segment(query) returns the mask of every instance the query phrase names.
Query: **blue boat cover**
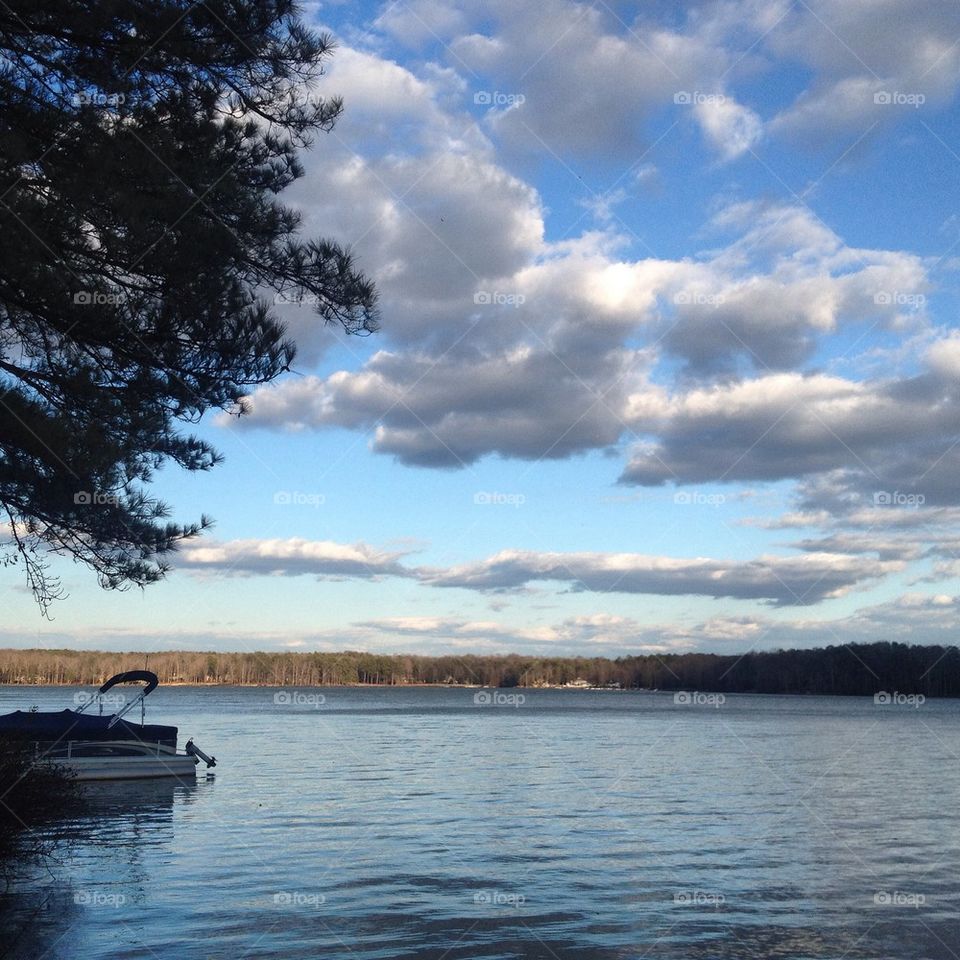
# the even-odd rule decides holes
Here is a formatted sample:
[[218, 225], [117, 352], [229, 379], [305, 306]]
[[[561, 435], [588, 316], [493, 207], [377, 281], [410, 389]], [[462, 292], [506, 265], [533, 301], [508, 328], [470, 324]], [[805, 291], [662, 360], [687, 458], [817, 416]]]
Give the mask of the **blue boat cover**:
[[18, 711], [0, 716], [0, 737], [46, 742], [57, 741], [112, 741], [133, 740], [150, 743], [159, 743], [176, 748], [178, 728], [173, 726], [132, 724], [120, 718], [109, 730], [108, 725], [113, 716], [82, 715], [66, 708], [58, 712], [36, 712]]

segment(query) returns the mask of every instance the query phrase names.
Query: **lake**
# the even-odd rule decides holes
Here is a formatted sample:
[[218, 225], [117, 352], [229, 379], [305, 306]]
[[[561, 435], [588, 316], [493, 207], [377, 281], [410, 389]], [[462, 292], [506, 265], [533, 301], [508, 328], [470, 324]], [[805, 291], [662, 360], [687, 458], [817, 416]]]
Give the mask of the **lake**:
[[[147, 722], [173, 723], [219, 760], [215, 778], [200, 774], [195, 785], [150, 782], [93, 786], [91, 815], [68, 825], [58, 861], [4, 898], [7, 955], [19, 958], [178, 958], [345, 958], [379, 960], [390, 958], [577, 958], [581, 960], [761, 958], [954, 958], [960, 953], [960, 702], [811, 697], [675, 695], [637, 692], [400, 688], [218, 688], [162, 687], [148, 699]], [[0, 710], [73, 706], [73, 688], [1, 687]], [[27, 928], [12, 947], [12, 930]]]

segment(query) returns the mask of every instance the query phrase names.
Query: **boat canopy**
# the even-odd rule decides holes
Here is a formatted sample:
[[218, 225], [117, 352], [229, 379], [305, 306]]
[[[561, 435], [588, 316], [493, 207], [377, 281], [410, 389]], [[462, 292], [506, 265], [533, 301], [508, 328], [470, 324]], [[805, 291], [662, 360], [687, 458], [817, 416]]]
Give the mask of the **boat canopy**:
[[0, 737], [43, 742], [60, 741], [113, 741], [134, 740], [149, 743], [157, 743], [176, 748], [178, 728], [173, 726], [150, 724], [143, 725], [131, 723], [121, 719], [109, 726], [112, 716], [83, 715], [68, 709], [62, 711], [36, 712], [18, 711], [0, 716]]
[[101, 694], [105, 693], [114, 686], [123, 683], [130, 683], [140, 681], [145, 681], [148, 685], [143, 691], [143, 697], [147, 696], [156, 689], [159, 683], [157, 675], [151, 671], [143, 670], [131, 670], [113, 676], [109, 679], [100, 687], [98, 692]]

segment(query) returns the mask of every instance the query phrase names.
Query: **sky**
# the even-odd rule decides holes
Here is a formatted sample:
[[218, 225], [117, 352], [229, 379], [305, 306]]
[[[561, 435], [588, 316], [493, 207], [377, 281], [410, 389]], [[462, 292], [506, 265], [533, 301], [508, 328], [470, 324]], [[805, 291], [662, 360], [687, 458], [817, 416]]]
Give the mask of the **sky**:
[[379, 287], [382, 330], [361, 339], [321, 325], [307, 304], [277, 304], [300, 351], [293, 372], [251, 394], [248, 417], [210, 416], [198, 428], [227, 458], [209, 474], [159, 473], [155, 489], [183, 523], [210, 514], [216, 527], [180, 550], [168, 579], [145, 590], [104, 593], [89, 570], [57, 560], [67, 596], [44, 621], [14, 567], [0, 570], [6, 589], [0, 643], [99, 649], [336, 650], [604, 655], [695, 650], [726, 652], [883, 640], [955, 643], [960, 586], [960, 342], [955, 305], [960, 264], [960, 6], [950, 0], [726, 0], [714, 3], [403, 0], [310, 5], [305, 17], [337, 38], [336, 50], [312, 95], [344, 97], [344, 117], [304, 155], [305, 175], [285, 197], [303, 213], [303, 233], [346, 243]]

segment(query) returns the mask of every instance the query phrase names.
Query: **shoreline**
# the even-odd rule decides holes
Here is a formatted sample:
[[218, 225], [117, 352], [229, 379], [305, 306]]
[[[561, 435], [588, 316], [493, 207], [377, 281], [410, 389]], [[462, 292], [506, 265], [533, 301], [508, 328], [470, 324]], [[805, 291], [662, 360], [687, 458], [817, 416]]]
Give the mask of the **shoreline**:
[[[435, 683], [373, 684], [369, 683], [325, 684], [203, 683], [172, 681], [161, 683], [163, 687], [193, 688], [198, 690], [210, 688], [221, 689], [233, 688], [242, 689], [285, 690], [408, 689], [484, 690], [532, 692], [543, 691], [570, 693], [604, 693], [650, 695], [655, 694], [674, 695], [679, 693], [741, 697], [780, 697], [799, 698], [822, 697], [834, 699], [847, 698], [876, 700], [877, 694], [799, 691], [716, 690], [708, 687], [694, 688], [623, 688], [550, 685], [501, 687], [478, 684], [445, 684]], [[73, 688], [88, 688], [97, 684], [71, 683], [32, 683], [0, 682], [0, 689]], [[942, 701], [959, 700], [959, 696], [943, 695], [921, 695], [923, 702], [931, 700]], [[897, 690], [893, 696], [907, 696]]]
[[192, 687], [321, 688], [408, 687], [412, 688], [607, 691], [680, 691], [782, 695], [881, 696], [880, 702], [902, 696], [933, 698], [960, 698], [960, 649], [955, 645], [914, 645], [881, 640], [870, 643], [784, 650], [713, 653], [639, 654], [618, 657], [522, 656], [514, 654], [450, 655], [290, 652], [219, 653], [210, 651], [124, 652], [29, 648], [0, 650], [0, 684], [21, 687], [98, 687], [108, 678], [124, 671], [150, 669], [163, 685]]
[[[282, 683], [267, 683], [163, 681], [159, 686], [166, 687], [284, 689], [289, 688], [319, 689], [346, 688], [394, 689], [403, 688], [477, 689], [563, 690], [582, 692], [609, 692], [614, 693], [637, 692], [645, 693], [658, 692], [673, 692], [647, 688], [587, 687], [576, 685], [547, 685], [503, 687], [481, 684], [453, 684], [414, 682], [406, 683], [334, 683], [326, 684]], [[0, 688], [61, 687], [86, 687], [97, 685], [92, 683], [46, 681], [42, 682], [24, 681], [0, 682]]]

